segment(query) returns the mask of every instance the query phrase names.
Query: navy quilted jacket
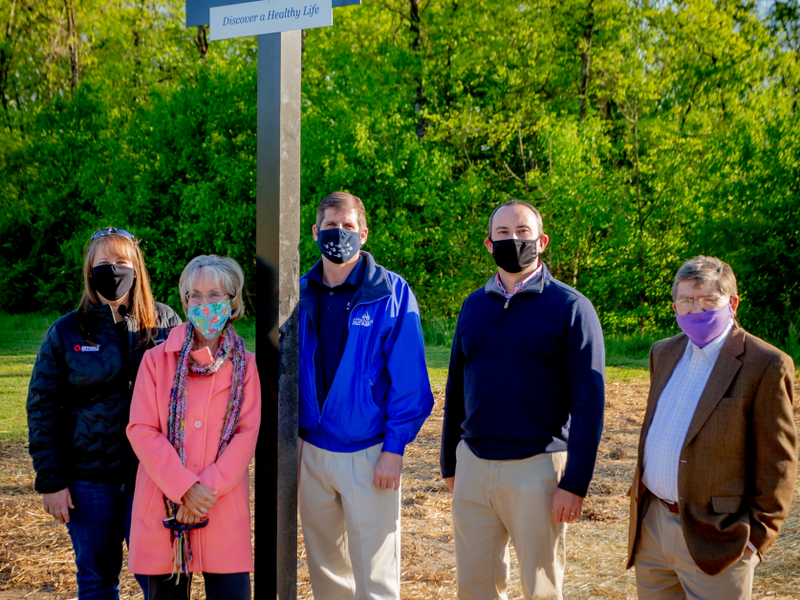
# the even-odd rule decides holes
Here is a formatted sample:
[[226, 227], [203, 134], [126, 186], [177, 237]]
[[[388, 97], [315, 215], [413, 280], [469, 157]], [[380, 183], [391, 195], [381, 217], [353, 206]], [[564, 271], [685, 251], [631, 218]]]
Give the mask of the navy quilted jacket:
[[[76, 310], [62, 317], [48, 329], [34, 365], [27, 402], [30, 451], [36, 473], [35, 488], [39, 493], [52, 493], [63, 489], [75, 480], [115, 483], [133, 482], [138, 462], [125, 436], [133, 385], [145, 348], [139, 346], [139, 333], [136, 321], [131, 317], [125, 317], [128, 337], [121, 345], [110, 306], [92, 306], [92, 344], [88, 343], [80, 331]], [[157, 344], [166, 340], [169, 330], [182, 322], [176, 313], [166, 305], [157, 303]]]

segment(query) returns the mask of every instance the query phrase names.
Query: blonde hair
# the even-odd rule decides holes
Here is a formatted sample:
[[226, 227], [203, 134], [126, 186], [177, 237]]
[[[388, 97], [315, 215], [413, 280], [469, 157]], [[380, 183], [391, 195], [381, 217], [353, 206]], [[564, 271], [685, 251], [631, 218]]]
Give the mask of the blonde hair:
[[674, 301], [676, 297], [678, 284], [683, 281], [696, 279], [695, 287], [700, 287], [707, 283], [713, 283], [720, 294], [731, 297], [738, 296], [737, 283], [731, 267], [726, 263], [717, 258], [701, 255], [688, 260], [681, 266], [676, 274], [672, 287], [672, 296]]
[[242, 268], [235, 260], [229, 257], [222, 257], [215, 255], [199, 255], [192, 259], [185, 267], [180, 277], [179, 288], [184, 313], [188, 315], [188, 297], [191, 292], [191, 287], [202, 272], [206, 272], [210, 274], [216, 286], [221, 287], [231, 297], [231, 310], [230, 321], [233, 322], [244, 316], [245, 308], [241, 298], [244, 284], [244, 276]]
[[83, 273], [84, 277], [84, 287], [77, 313], [78, 322], [86, 340], [91, 341], [91, 323], [89, 309], [90, 305], [100, 305], [101, 302], [92, 284], [92, 272], [94, 260], [99, 250], [127, 259], [133, 267], [135, 274], [134, 284], [129, 296], [128, 313], [136, 320], [140, 333], [140, 344], [150, 346], [155, 344], [155, 329], [157, 325], [157, 314], [148, 275], [141, 250], [137, 240], [115, 233], [110, 233], [91, 240], [87, 245], [84, 255]]

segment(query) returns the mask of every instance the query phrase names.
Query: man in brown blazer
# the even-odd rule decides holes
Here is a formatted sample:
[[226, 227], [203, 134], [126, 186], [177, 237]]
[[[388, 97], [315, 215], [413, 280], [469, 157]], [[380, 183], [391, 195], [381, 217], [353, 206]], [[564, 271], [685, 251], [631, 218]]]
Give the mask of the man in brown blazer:
[[754, 570], [778, 535], [790, 505], [797, 472], [797, 437], [793, 417], [794, 364], [789, 356], [742, 329], [734, 317], [740, 301], [731, 267], [717, 258], [698, 256], [681, 266], [672, 286], [673, 306], [682, 334], [653, 344], [650, 355], [651, 386], [639, 444], [638, 461], [631, 491], [628, 568], [635, 566], [639, 600], [662, 599], [733, 600], [750, 598]]

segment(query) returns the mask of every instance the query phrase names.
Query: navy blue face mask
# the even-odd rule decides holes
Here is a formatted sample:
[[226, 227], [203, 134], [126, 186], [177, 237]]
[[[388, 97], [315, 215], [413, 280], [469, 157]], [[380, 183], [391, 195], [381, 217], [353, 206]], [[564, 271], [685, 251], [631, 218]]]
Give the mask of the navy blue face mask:
[[360, 233], [356, 231], [352, 231], [339, 228], [332, 228], [318, 231], [317, 244], [323, 256], [332, 262], [338, 264], [346, 262], [358, 253], [361, 247], [360, 238]]

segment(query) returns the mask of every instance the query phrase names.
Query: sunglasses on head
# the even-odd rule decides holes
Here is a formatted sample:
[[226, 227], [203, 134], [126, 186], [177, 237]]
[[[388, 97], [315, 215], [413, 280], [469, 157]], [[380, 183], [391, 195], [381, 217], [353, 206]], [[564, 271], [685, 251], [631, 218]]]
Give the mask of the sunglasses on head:
[[117, 234], [128, 238], [135, 241], [135, 236], [126, 230], [111, 227], [104, 229], [100, 230], [93, 234], [90, 240], [95, 240], [99, 238], [113, 234]]

